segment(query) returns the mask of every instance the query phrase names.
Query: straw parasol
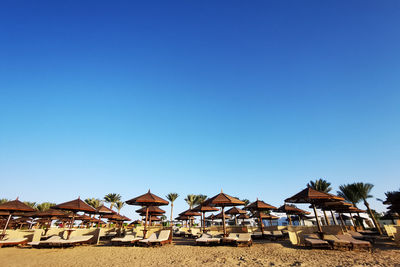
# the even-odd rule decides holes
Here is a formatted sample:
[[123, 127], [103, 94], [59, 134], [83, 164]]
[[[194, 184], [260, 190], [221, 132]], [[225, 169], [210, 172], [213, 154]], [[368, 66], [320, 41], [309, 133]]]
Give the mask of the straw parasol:
[[[148, 208], [148, 213], [152, 215], [157, 214], [161, 214], [165, 213], [165, 211], [156, 206], [151, 206], [149, 207]], [[141, 208], [135, 211], [138, 213], [142, 213], [145, 214], [146, 212], [146, 208], [144, 207], [142, 208]]]
[[146, 207], [146, 217], [144, 229], [143, 231], [145, 237], [146, 236], [147, 230], [148, 213], [150, 205], [151, 206], [157, 206], [168, 205], [169, 203], [168, 201], [161, 198], [153, 194], [149, 190], [147, 193], [139, 196], [130, 200], [126, 201], [127, 204], [132, 205], [137, 205]]
[[320, 222], [319, 222], [317, 213], [316, 208], [316, 204], [333, 201], [342, 201], [345, 199], [334, 195], [322, 192], [315, 190], [309, 187], [307, 187], [298, 193], [289, 198], [286, 199], [285, 202], [292, 203], [311, 203], [314, 211], [317, 223], [318, 229], [319, 232], [322, 233], [322, 228]]
[[292, 221], [290, 215], [299, 215], [303, 214], [307, 215], [311, 213], [310, 212], [303, 210], [291, 205], [284, 204], [284, 205], [275, 210], [275, 212], [284, 213], [286, 214], [289, 221], [289, 224], [292, 225]]
[[209, 206], [202, 204], [201, 204], [194, 208], [193, 207], [193, 211], [197, 211], [202, 213], [202, 221], [203, 233], [205, 230], [205, 214], [206, 212], [210, 212], [219, 211], [219, 209], [214, 207]]
[[[222, 188], [220, 193], [213, 197], [204, 201], [204, 204], [208, 206], [214, 206], [221, 207], [221, 213], [225, 214], [224, 213], [224, 208], [230, 206], [240, 206], [245, 204], [244, 202], [236, 198], [223, 193]], [[225, 216], [222, 216], [223, 224], [223, 233], [225, 237], [226, 235]]]
[[261, 216], [262, 212], [260, 211], [268, 211], [277, 209], [277, 208], [271, 205], [264, 202], [265, 201], [259, 200], [257, 199], [256, 201], [252, 203], [245, 207], [246, 210], [249, 210], [253, 212], [258, 212], [259, 217], [259, 221], [262, 234], [264, 234], [264, 228], [262, 218]]
[[225, 214], [233, 215], [235, 219], [235, 225], [237, 225], [237, 215], [244, 214], [246, 214], [246, 211], [238, 208], [237, 207], [233, 207], [225, 212], [227, 213]]
[[97, 223], [97, 228], [101, 227], [100, 226], [100, 224], [102, 216], [112, 214], [114, 213], [114, 211], [104, 205], [99, 206], [96, 210], [96, 213], [99, 214], [98, 220]]
[[242, 219], [242, 223], [243, 223], [245, 219], [249, 219], [250, 217], [246, 214], [241, 214], [236, 218], [241, 219]]
[[62, 203], [52, 207], [52, 209], [64, 210], [73, 212], [72, 213], [72, 218], [68, 233], [67, 239], [69, 239], [72, 230], [72, 226], [74, 222], [76, 214], [76, 213], [81, 211], [83, 212], [90, 213], [94, 213], [97, 211], [93, 207], [89, 205], [78, 197], [78, 199]]
[[17, 196], [16, 200], [11, 201], [1, 204], [0, 205], [0, 211], [7, 212], [9, 213], [8, 218], [5, 224], [5, 226], [1, 235], [0, 236], [0, 240], [2, 240], [4, 238], [6, 231], [8, 225], [13, 214], [13, 213], [18, 212], [31, 212], [36, 210], [17, 199], [19, 198]]
[[[193, 218], [195, 216], [199, 216], [203, 215], [199, 212], [193, 210], [193, 209], [189, 209], [179, 214], [181, 216], [188, 216]], [[189, 229], [191, 228], [192, 224], [192, 220], [190, 220], [189, 223]]]

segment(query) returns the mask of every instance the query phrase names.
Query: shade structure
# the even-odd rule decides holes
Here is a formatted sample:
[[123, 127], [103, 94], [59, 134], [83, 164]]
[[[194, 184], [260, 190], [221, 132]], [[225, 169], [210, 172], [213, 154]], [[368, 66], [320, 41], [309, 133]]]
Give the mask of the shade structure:
[[[221, 213], [224, 213], [224, 208], [230, 206], [240, 206], [245, 204], [244, 202], [234, 197], [230, 196], [226, 194], [221, 190], [221, 193], [220, 193], [213, 197], [204, 201], [204, 205], [209, 206], [214, 206], [221, 207]], [[223, 233], [225, 237], [226, 235], [225, 216], [222, 216], [223, 224]]]
[[205, 218], [205, 219], [209, 220], [213, 220], [216, 219], [216, 215], [212, 214]]
[[319, 232], [322, 233], [322, 228], [320, 223], [318, 219], [318, 215], [316, 209], [316, 204], [319, 204], [325, 202], [338, 201], [342, 201], [345, 199], [331, 194], [318, 191], [313, 189], [309, 187], [307, 187], [298, 193], [289, 198], [286, 199], [285, 202], [292, 203], [311, 203], [314, 211]]
[[[245, 207], [246, 210], [249, 210], [253, 212], [258, 212], [257, 214], [260, 216], [261, 216], [262, 212], [260, 211], [266, 211], [278, 209], [276, 207], [266, 203], [264, 201], [260, 200], [257, 199], [256, 201], [252, 203]], [[259, 221], [262, 234], [264, 234], [264, 227], [262, 218], [263, 217], [259, 217]]]
[[[148, 207], [148, 213], [151, 214], [161, 214], [165, 213], [165, 211], [156, 206], [152, 206]], [[135, 211], [138, 213], [146, 213], [146, 207], [144, 207]]]
[[[190, 217], [199, 216], [203, 215], [199, 212], [193, 210], [193, 209], [189, 209], [179, 214], [181, 216], [192, 216]], [[192, 224], [192, 220], [190, 220], [189, 223], [189, 228], [191, 228]]]
[[0, 236], [0, 240], [4, 239], [5, 233], [9, 223], [12, 216], [15, 212], [32, 212], [36, 210], [33, 208], [18, 200], [18, 198], [16, 198], [16, 200], [11, 201], [0, 204], [0, 211], [7, 212], [9, 213], [8, 216], [7, 220], [4, 227], [2, 234]]
[[153, 215], [151, 216], [150, 217], [151, 221], [153, 222], [157, 221], [161, 221], [162, 220], [158, 217], [154, 215]]
[[219, 211], [219, 209], [215, 207], [209, 206], [202, 204], [199, 205], [192, 209], [193, 211], [197, 211], [202, 213], [202, 221], [203, 233], [205, 230], [205, 214], [206, 212], [210, 212]]
[[150, 206], [157, 206], [168, 205], [169, 203], [168, 201], [161, 198], [153, 194], [149, 190], [147, 193], [126, 201], [127, 204], [132, 205], [137, 205], [146, 207], [146, 217], [144, 229], [143, 231], [145, 237], [147, 232], [148, 211]]
[[113, 210], [109, 208], [104, 205], [99, 206], [96, 210], [96, 213], [99, 214], [97, 224], [97, 228], [99, 228], [101, 223], [101, 220], [102, 216], [109, 214], [113, 214], [114, 212]]
[[222, 212], [221, 212], [214, 216], [214, 219], [223, 219], [227, 220], [225, 219], [230, 219], [230, 216]]
[[244, 219], [242, 220], [246, 219], [249, 219], [250, 218], [249, 215], [245, 214], [240, 214], [238, 217], [238, 219]]
[[81, 211], [82, 212], [90, 213], [94, 213], [97, 211], [93, 207], [89, 205], [78, 197], [77, 199], [59, 204], [52, 207], [52, 209], [64, 210], [68, 211], [72, 211], [73, 214], [70, 226], [70, 231], [68, 231], [68, 235], [67, 239], [69, 239], [71, 231], [75, 218], [76, 213]]
[[277, 209], [273, 211], [277, 212], [284, 213], [286, 214], [289, 221], [289, 224], [292, 225], [292, 220], [290, 216], [288, 215], [302, 215], [300, 214], [306, 215], [310, 214], [310, 212], [303, 210], [291, 205], [290, 205], [285, 204], [280, 207]]
[[232, 208], [226, 211], [225, 213], [231, 215], [233, 215], [235, 220], [235, 225], [237, 225], [237, 215], [242, 214], [246, 214], [246, 211], [238, 208], [236, 207], [232, 207]]

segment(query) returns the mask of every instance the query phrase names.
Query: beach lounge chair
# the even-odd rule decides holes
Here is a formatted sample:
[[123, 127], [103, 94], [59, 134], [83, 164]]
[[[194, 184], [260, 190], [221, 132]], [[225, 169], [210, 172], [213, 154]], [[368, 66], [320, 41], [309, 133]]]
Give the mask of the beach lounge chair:
[[149, 238], [144, 238], [146, 239], [139, 240], [139, 244], [145, 245], [149, 245], [148, 244], [149, 241], [153, 241], [157, 240], [157, 235], [156, 233], [152, 233]]
[[348, 231], [347, 233], [352, 236], [352, 237], [356, 239], [368, 241], [372, 243], [375, 243], [376, 237], [377, 236], [365, 235], [364, 235], [358, 232], [354, 231]]
[[284, 239], [282, 238], [284, 238], [284, 236], [282, 232], [283, 231], [276, 230], [271, 232], [271, 236], [270, 236], [272, 240]]
[[252, 233], [252, 237], [256, 239], [262, 238], [263, 237], [263, 233], [260, 231], [256, 231]]
[[223, 237], [221, 240], [222, 243], [227, 244], [236, 244], [236, 242], [238, 239], [238, 234], [236, 233], [228, 233], [230, 234], [226, 237]]
[[366, 249], [370, 251], [371, 251], [372, 247], [371, 243], [368, 241], [356, 239], [351, 236], [351, 235], [344, 234], [342, 235], [337, 235], [336, 237], [341, 240], [345, 240], [351, 243], [353, 251], [355, 249]]
[[239, 246], [251, 246], [253, 242], [252, 241], [251, 234], [249, 233], [240, 233], [235, 241], [236, 245]]
[[196, 244], [199, 245], [215, 245], [220, 243], [221, 239], [222, 238], [217, 237], [213, 237], [209, 234], [202, 234], [202, 236], [200, 238], [196, 239]]
[[84, 236], [73, 236], [66, 240], [64, 239], [60, 241], [59, 240], [59, 245], [61, 245], [61, 247], [65, 247], [74, 246], [85, 244], [89, 244], [94, 237], [94, 235], [86, 235]]
[[304, 238], [306, 246], [308, 246], [312, 248], [331, 248], [331, 247], [327, 241], [323, 240], [322, 240], [315, 234], [308, 234], [310, 235], [305, 235]]
[[12, 238], [8, 239], [2, 240], [0, 242], [0, 248], [4, 246], [12, 246], [23, 245], [28, 243], [28, 239], [26, 238]]
[[150, 240], [146, 243], [149, 245], [163, 245], [171, 242], [170, 238], [171, 230], [162, 230], [158, 235], [156, 240]]
[[127, 234], [123, 237], [119, 238], [112, 238], [111, 241], [112, 245], [125, 245], [135, 243], [135, 242], [140, 240], [144, 238], [143, 237], [139, 237], [135, 232], [133, 233]]
[[334, 249], [346, 249], [350, 250], [352, 247], [352, 243], [347, 240], [343, 239], [339, 239], [337, 236], [333, 235], [325, 234], [323, 240], [328, 241], [328, 242], [332, 247]]

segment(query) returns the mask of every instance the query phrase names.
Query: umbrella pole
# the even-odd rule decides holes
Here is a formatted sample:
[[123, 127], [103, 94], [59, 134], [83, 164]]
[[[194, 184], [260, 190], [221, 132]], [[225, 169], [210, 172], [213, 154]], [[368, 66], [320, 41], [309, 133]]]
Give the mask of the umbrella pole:
[[332, 210], [330, 210], [331, 214], [334, 224], [335, 225], [339, 225], [335, 216], [334, 215]]
[[0, 240], [2, 240], [4, 238], [6, 231], [7, 228], [10, 221], [12, 215], [10, 211], [10, 213], [6, 223], [2, 233], [2, 236], [0, 236]]
[[322, 232], [322, 228], [320, 222], [318, 218], [317, 211], [315, 205], [316, 204], [312, 204], [312, 205], [314, 212], [317, 224], [318, 230], [321, 234]]
[[345, 228], [346, 228], [346, 226], [345, 221], [344, 221], [341, 213], [339, 213], [339, 216], [342, 223]]
[[226, 230], [225, 221], [224, 206], [222, 206], [222, 210], [221, 213], [222, 211], [223, 226], [223, 231], [225, 237], [226, 235]]
[[68, 231], [67, 239], [69, 239], [71, 234], [71, 230], [75, 219], [75, 212], [73, 212], [72, 221], [71, 219], [70, 229], [69, 227], [70, 231]]
[[262, 220], [261, 211], [257, 212], [259, 213], [259, 218], [260, 226], [261, 230], [263, 236], [264, 234], [263, 221]]
[[289, 224], [292, 225], [293, 225], [291, 218], [289, 214], [286, 214], [289, 221]]
[[330, 223], [327, 215], [325, 210], [323, 210], [323, 212], [325, 219], [327, 225], [330, 225]]
[[203, 232], [205, 232], [205, 212], [203, 212], [203, 218], [202, 222], [203, 226]]
[[355, 223], [354, 219], [351, 212], [350, 214], [349, 212], [350, 216], [350, 217], [354, 226], [355, 231], [358, 232], [357, 229], [357, 227]]
[[144, 234], [144, 238], [146, 238], [147, 228], [148, 213], [148, 209], [149, 209], [147, 205], [146, 208], [146, 216], [145, 220], [144, 231], [143, 230]]
[[97, 228], [99, 228], [102, 215], [100, 214], [98, 218], [98, 221]]

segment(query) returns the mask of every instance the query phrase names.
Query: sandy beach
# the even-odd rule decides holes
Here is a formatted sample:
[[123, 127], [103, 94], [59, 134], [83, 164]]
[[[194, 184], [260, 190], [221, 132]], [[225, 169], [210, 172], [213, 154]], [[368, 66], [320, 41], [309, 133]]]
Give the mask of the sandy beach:
[[174, 245], [167, 245], [162, 247], [152, 248], [130, 247], [90, 246], [62, 249], [0, 248], [0, 258], [1, 266], [110, 266], [230, 266], [400, 266], [400, 248], [388, 248], [384, 247], [375, 249], [373, 253], [357, 251], [311, 250], [292, 247], [289, 242], [269, 243], [257, 243], [250, 247], [229, 247], [225, 246], [211, 247], [201, 247], [178, 242]]

